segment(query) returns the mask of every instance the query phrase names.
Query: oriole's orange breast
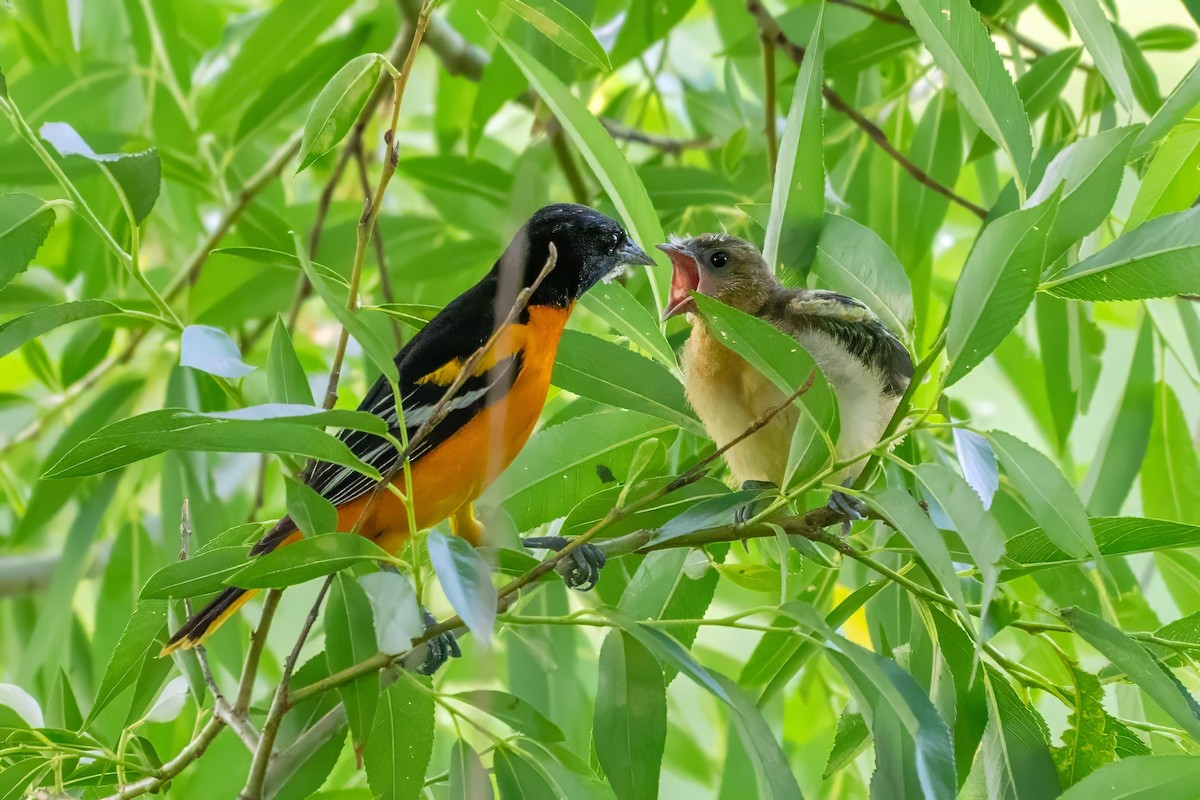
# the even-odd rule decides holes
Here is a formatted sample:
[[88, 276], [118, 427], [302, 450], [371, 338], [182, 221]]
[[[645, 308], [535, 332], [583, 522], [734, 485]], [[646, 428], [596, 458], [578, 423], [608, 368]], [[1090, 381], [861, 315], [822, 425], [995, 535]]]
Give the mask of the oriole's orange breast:
[[[521, 350], [522, 366], [508, 392], [489, 404], [453, 434], [415, 462], [411, 467], [414, 516], [418, 531], [434, 525], [474, 499], [509, 465], [528, 439], [537, 422], [547, 394], [558, 342], [571, 309], [530, 305], [527, 324], [512, 327], [495, 345], [496, 356], [484, 360], [493, 364], [508, 353]], [[392, 492], [382, 492], [360, 522], [371, 492], [339, 508], [339, 530], [356, 530], [377, 540], [386, 551], [397, 552], [410, 535], [407, 516], [402, 503]], [[402, 474], [394, 482], [403, 491], [404, 483]]]

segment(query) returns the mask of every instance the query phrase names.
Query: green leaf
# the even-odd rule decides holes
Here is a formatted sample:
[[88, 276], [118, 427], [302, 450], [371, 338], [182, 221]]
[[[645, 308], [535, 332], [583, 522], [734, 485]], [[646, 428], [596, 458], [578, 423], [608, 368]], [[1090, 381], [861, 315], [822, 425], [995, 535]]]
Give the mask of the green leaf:
[[604, 487], [606, 480], [624, 481], [639, 443], [649, 438], [665, 439], [675, 433], [676, 427], [660, 420], [630, 411], [610, 411], [576, 417], [537, 432], [504, 473], [481, 495], [480, 504], [503, 506], [520, 532], [567, 514], [577, 503]]
[[140, 598], [145, 599], [165, 599], [197, 596], [225, 589], [225, 579], [246, 565], [249, 552], [249, 547], [238, 546], [234, 547], [221, 547], [195, 554], [184, 561], [173, 562], [155, 572], [142, 588]]
[[253, 372], [255, 368], [243, 362], [238, 346], [228, 334], [218, 328], [202, 325], [189, 325], [182, 332], [180, 356], [180, 365], [197, 369], [212, 375], [233, 379], [240, 379]]
[[554, 788], [534, 764], [518, 751], [505, 746], [496, 748], [493, 757], [493, 769], [501, 800], [533, 798], [549, 798], [558, 796]]
[[451, 800], [491, 800], [494, 796], [491, 780], [478, 755], [463, 739], [457, 739], [450, 753], [449, 796]]
[[1160, 146], [1149, 164], [1138, 191], [1124, 229], [1127, 233], [1150, 219], [1189, 208], [1200, 193], [1200, 125], [1186, 124], [1174, 129]]
[[1197, 33], [1190, 28], [1176, 25], [1160, 25], [1140, 31], [1133, 39], [1142, 50], [1151, 51], [1184, 51], [1189, 49], [1197, 43]]
[[430, 760], [434, 736], [434, 701], [428, 678], [409, 675], [395, 682], [383, 692], [376, 715], [374, 727], [363, 751], [363, 762], [366, 769], [368, 783], [375, 798], [386, 800], [415, 800], [422, 796], [426, 770]]
[[597, 40], [590, 27], [573, 12], [555, 0], [502, 0], [503, 4], [533, 26], [565, 51], [585, 62], [609, 72], [612, 68], [607, 53]]
[[1114, 25], [1114, 32], [1116, 33], [1125, 66], [1131, 82], [1131, 88], [1139, 106], [1152, 116], [1161, 106], [1163, 101], [1154, 70], [1140, 46], [1128, 32], [1119, 26]]
[[1102, 619], [1079, 608], [1068, 608], [1061, 612], [1062, 619], [1077, 633], [1133, 681], [1194, 739], [1200, 739], [1200, 706], [1175, 675], [1138, 641], [1128, 636]]
[[985, 134], [1004, 149], [1012, 163], [1018, 185], [1023, 186], [1028, 179], [1033, 148], [1029, 120], [1015, 87], [978, 13], [967, 0], [900, 0], [901, 7], [968, 112]]
[[350, 0], [283, 0], [261, 16], [250, 33], [241, 43], [227, 70], [219, 77], [201, 107], [200, 118], [205, 129], [215, 129], [260, 95], [261, 91], [298, 58], [305, 54], [320, 35], [334, 23], [351, 5]]
[[1140, 126], [1111, 129], [1073, 143], [1058, 153], [1046, 168], [1043, 178], [1026, 203], [1027, 208], [1053, 200], [1061, 185], [1062, 197], [1056, 202], [1050, 203], [1057, 207], [1044, 263], [1054, 263], [1070, 247], [1097, 228], [1107, 217], [1115, 201], [1122, 182], [1127, 155]]
[[1094, 459], [1080, 491], [1089, 513], [1094, 516], [1110, 516], [1118, 513], [1130, 491], [1147, 448], [1153, 415], [1154, 367], [1152, 321], [1147, 317], [1142, 321], [1120, 402], [1094, 452], [1104, 457]]
[[98, 474], [171, 450], [214, 452], [263, 452], [300, 454], [347, 466], [379, 480], [378, 472], [358, 459], [343, 442], [323, 431], [325, 425], [335, 425], [381, 434], [385, 425], [382, 420], [364, 412], [326, 411], [308, 406], [266, 406], [247, 407], [236, 412], [202, 414], [184, 409], [164, 409], [121, 420], [98, 431], [73, 448], [47, 471], [46, 477], [61, 478]]
[[95, 163], [114, 179], [137, 224], [141, 224], [153, 208], [160, 192], [162, 167], [156, 149], [152, 148], [136, 153], [119, 153], [97, 154], [69, 124], [61, 122], [46, 122], [39, 130], [39, 135], [53, 146], [63, 156], [80, 156]]
[[623, 335], [659, 362], [672, 369], [678, 368], [674, 350], [667, 341], [659, 325], [649, 311], [618, 281], [601, 282], [580, 299], [581, 306], [599, 317], [617, 332]]
[[800, 790], [777, 740], [757, 707], [726, 677], [710, 672], [702, 666], [675, 640], [661, 631], [635, 622], [619, 611], [602, 609], [605, 614], [661, 661], [670, 665], [726, 704], [731, 710], [735, 724], [749, 753], [754, 760], [760, 798], [800, 798]]
[[444, 534], [439, 531], [431, 531], [427, 541], [429, 559], [437, 574], [442, 588], [454, 609], [486, 648], [491, 645], [497, 607], [497, 595], [491, 579], [491, 570], [476, 550], [464, 539]]
[[1031, 120], [1035, 120], [1048, 111], [1065, 89], [1072, 74], [1082, 55], [1082, 47], [1068, 47], [1037, 59], [1017, 81], [1016, 88], [1022, 99], [1028, 116]]
[[56, 328], [69, 323], [94, 317], [124, 313], [121, 308], [105, 300], [83, 300], [63, 303], [42, 308], [11, 320], [0, 326], [0, 357], [8, 355], [24, 344]]
[[1036, 711], [1023, 703], [1006, 679], [996, 670], [985, 666], [983, 672], [989, 715], [983, 742], [985, 774], [989, 798], [1020, 800], [1054, 799], [1062, 792], [1048, 746], [1048, 734], [1045, 723]]
[[1121, 105], [1129, 112], [1133, 107], [1133, 95], [1129, 76], [1125, 67], [1117, 37], [1112, 25], [1105, 15], [1098, 0], [1060, 0], [1076, 30], [1103, 77], [1113, 91]]
[[862, 714], [851, 713], [847, 710], [840, 715], [832, 747], [822, 777], [827, 780], [833, 775], [851, 763], [870, 744], [870, 730]]
[[[1200, 526], [1174, 522], [1133, 517], [1093, 517], [1090, 522], [1099, 553], [1108, 556], [1120, 555], [1191, 546], [1200, 539]], [[1074, 558], [1054, 544], [1042, 528], [1033, 528], [1009, 539], [1007, 557], [1009, 562], [1026, 569], [1039, 569], [1077, 562], [1081, 559]], [[1006, 571], [1004, 578], [1008, 579], [1015, 576]]]
[[1063, 786], [1069, 787], [1109, 762], [1116, 760], [1117, 733], [1103, 707], [1104, 691], [1097, 677], [1080, 669], [1073, 663], [1071, 669], [1074, 693], [1073, 698], [1074, 711], [1068, 718], [1068, 726], [1063, 733], [1063, 746], [1052, 748], [1052, 755]]
[[825, 6], [821, 4], [795, 86], [785, 127], [780, 137], [772, 191], [770, 215], [767, 226], [763, 255], [769, 267], [774, 270], [783, 265], [789, 283], [799, 283], [814, 255], [824, 211], [825, 172], [823, 163], [822, 74], [823, 52], [822, 26]]
[[305, 536], [314, 536], [338, 531], [338, 512], [329, 500], [319, 494], [306, 484], [285, 476], [286, 496], [286, 506], [289, 516]]
[[509, 201], [513, 185], [513, 175], [508, 171], [481, 158], [469, 158], [458, 155], [441, 155], [437, 156], [416, 156], [403, 159], [398, 162], [398, 171], [434, 192], [456, 191], [462, 194], [477, 196], [499, 207], [505, 207]]
[[48, 235], [56, 220], [54, 209], [41, 199], [25, 193], [0, 193], [0, 289], [4, 288], [15, 276], [25, 271], [29, 263], [35, 256]]
[[1099, 558], [1100, 554], [1089, 525], [1086, 511], [1074, 489], [1054, 463], [1042, 453], [1016, 437], [1002, 431], [991, 431], [988, 435], [1003, 468], [1026, 502], [1033, 517], [1054, 544], [1077, 559]]
[[662, 669], [651, 653], [630, 634], [614, 628], [606, 637], [599, 656], [599, 679], [593, 726], [596, 754], [605, 775], [621, 798], [657, 798], [659, 793], [659, 778], [667, 728], [666, 693]]
[[995, 350], [1025, 314], [1036, 293], [1038, 280], [1045, 265], [1047, 241], [1057, 207], [1056, 195], [1042, 205], [1009, 213], [988, 225], [978, 237], [964, 266], [950, 307], [947, 334], [947, 350], [950, 364], [946, 381], [950, 385], [963, 377]]
[[136, 681], [146, 660], [154, 657], [167, 638], [167, 602], [159, 600], [144, 600], [139, 602], [129, 619], [108, 663], [96, 693], [96, 698], [84, 726], [88, 727], [113, 700]]
[[1200, 778], [1200, 757], [1185, 755], [1146, 756], [1131, 757], [1103, 766], [1062, 794], [1060, 800], [1093, 800], [1100, 797], [1110, 800], [1190, 800], [1194, 797], [1196, 783]]
[[909, 332], [913, 314], [912, 288], [904, 268], [889, 247], [870, 229], [847, 217], [826, 214], [811, 269], [812, 273], [831, 289], [861, 300], [897, 335], [905, 336]]
[[[598, 119], [571, 91], [561, 80], [526, 51], [499, 33], [488, 22], [500, 43], [562, 126], [564, 132], [593, 172], [635, 240], [647, 246], [664, 240], [657, 214], [637, 174]], [[655, 286], [666, 279], [664, 270], [660, 279], [650, 272], [651, 283]], [[660, 266], [665, 265], [664, 256], [653, 255]]]
[[1196, 104], [1200, 102], [1200, 64], [1196, 64], [1186, 75], [1167, 98], [1136, 139], [1131, 150], [1130, 157], [1137, 158], [1146, 153], [1154, 143], [1165, 136], [1189, 114]]
[[1184, 412], [1173, 390], [1165, 381], [1158, 381], [1154, 396], [1154, 420], [1144, 462], [1141, 471], [1142, 509], [1147, 516], [1200, 525], [1200, 462]]
[[666, 368], [625, 348], [600, 338], [571, 330], [565, 330], [560, 340], [551, 383], [560, 388], [601, 403], [654, 416], [701, 436], [707, 435], [705, 429], [692, 412], [685, 398], [682, 384]]
[[863, 496], [866, 503], [877, 511], [910, 542], [925, 565], [932, 578], [953, 601], [963, 617], [969, 619], [966, 602], [954, 565], [950, 551], [941, 533], [936, 529], [926, 513], [908, 493], [896, 486], [889, 486], [881, 494]]
[[[334, 580], [325, 612], [325, 656], [330, 674], [334, 674], [374, 656], [379, 652], [376, 640], [372, 609], [366, 594], [354, 579], [345, 574], [338, 574]], [[378, 672], [371, 672], [338, 687], [355, 746], [360, 752], [368, 741], [374, 723], [380, 696], [380, 678]]]
[[267, 373], [268, 379], [268, 395], [271, 403], [314, 405], [313, 396], [304, 371], [294, 351], [291, 338], [281, 316], [277, 318], [268, 355]]
[[496, 690], [475, 690], [453, 694], [453, 697], [470, 704], [503, 722], [515, 731], [538, 740], [548, 742], [559, 742], [565, 739], [563, 732], [541, 712], [528, 702], [510, 693]]
[[311, 108], [305, 123], [300, 151], [300, 163], [296, 173], [303, 171], [320, 157], [334, 148], [348, 133], [361, 114], [378, 80], [382, 56], [374, 53], [360, 55], [346, 63], [321, 90]]
[[1005, 543], [1002, 532], [994, 519], [984, 508], [979, 497], [962, 478], [941, 464], [924, 463], [918, 466], [916, 471], [917, 477], [932, 498], [947, 514], [964, 541], [978, 570], [983, 584], [980, 617], [986, 618], [998, 577], [1000, 563], [1005, 554]]
[[390, 562], [392, 557], [371, 540], [357, 534], [347, 533], [331, 533], [304, 538], [255, 559], [225, 580], [226, 584], [243, 588], [283, 588], [337, 572], [346, 567], [372, 560]]

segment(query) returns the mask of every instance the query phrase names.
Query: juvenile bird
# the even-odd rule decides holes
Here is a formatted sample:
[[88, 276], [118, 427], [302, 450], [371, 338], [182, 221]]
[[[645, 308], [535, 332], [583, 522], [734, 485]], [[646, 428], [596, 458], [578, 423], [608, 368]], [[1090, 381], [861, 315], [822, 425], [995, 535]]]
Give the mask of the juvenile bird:
[[[597, 282], [627, 265], [655, 263], [614, 220], [586, 206], [558, 203], [538, 210], [522, 227], [486, 276], [449, 304], [395, 355], [406, 435], [411, 439], [428, 419], [473, 354], [486, 344], [510, 313], [521, 290], [533, 285], [548, 263], [552, 243], [557, 259], [517, 318], [500, 332], [476, 368], [450, 400], [448, 414], [411, 453], [412, 506], [418, 531], [449, 517], [452, 532], [478, 545], [482, 531], [473, 514], [472, 502], [509, 464], [530, 437], [545, 402], [559, 339], [577, 299]], [[333, 462], [318, 462], [306, 482], [338, 509], [338, 531], [353, 531], [370, 538], [390, 553], [399, 553], [411, 534], [406, 508], [391, 491], [374, 492], [376, 481]], [[163, 653], [200, 644], [255, 592], [231, 586], [191, 618], [171, 638]], [[357, 456], [386, 476], [396, 466], [400, 453], [387, 440], [367, 432], [344, 430], [339, 437]], [[387, 421], [392, 436], [400, 441], [402, 433], [391, 386], [381, 375], [358, 407]], [[293, 520], [285, 516], [251, 548], [251, 556], [260, 556], [304, 537]], [[584, 546], [575, 552], [577, 583], [593, 582], [603, 555]], [[451, 640], [432, 650], [428, 671], [436, 668], [455, 647]], [[403, 472], [393, 478], [403, 492]]]
[[[836, 453], [838, 460], [863, 452], [877, 444], [913, 374], [912, 358], [900, 340], [860, 301], [831, 291], [785, 288], [772, 273], [759, 251], [747, 241], [728, 235], [708, 234], [657, 246], [671, 258], [673, 269], [670, 295], [664, 318], [687, 312], [693, 330], [683, 350], [682, 366], [687, 397], [716, 444], [728, 443], [786, 397], [776, 386], [714, 336], [696, 310], [690, 291], [699, 292], [767, 322], [796, 339], [808, 351], [837, 395], [840, 424]], [[733, 477], [748, 489], [782, 485], [798, 411], [791, 407], [778, 414], [765, 427], [724, 453]], [[841, 492], [834, 492], [829, 504], [850, 518], [861, 518], [861, 505]], [[831, 482], [848, 485], [857, 478], [865, 462], [860, 461], [830, 477]]]

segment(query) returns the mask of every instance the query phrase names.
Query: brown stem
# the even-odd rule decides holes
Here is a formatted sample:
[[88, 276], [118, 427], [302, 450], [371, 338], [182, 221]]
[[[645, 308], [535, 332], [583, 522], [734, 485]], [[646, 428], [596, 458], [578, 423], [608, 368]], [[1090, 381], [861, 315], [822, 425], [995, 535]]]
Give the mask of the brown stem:
[[554, 155], [570, 187], [575, 203], [586, 204], [589, 198], [589, 192], [586, 184], [573, 157], [568, 143], [559, 125], [554, 125], [550, 131], [549, 138]]
[[[878, 146], [906, 170], [913, 178], [926, 187], [968, 210], [981, 219], [987, 219], [988, 213], [986, 209], [959, 195], [950, 188], [938, 182], [893, 146], [883, 131], [860, 112], [855, 109], [839, 94], [827, 85], [822, 84], [822, 94], [831, 107], [847, 116]], [[803, 62], [805, 51], [804, 47], [790, 40], [779, 27], [776, 21], [759, 0], [747, 0], [747, 9], [755, 17], [762, 35], [771, 40], [798, 65]]]
[[776, 170], [778, 155], [776, 98], [776, 78], [775, 47], [774, 42], [769, 36], [763, 35], [761, 39], [764, 65], [764, 112], [765, 132], [767, 140], [769, 175], [774, 176]]
[[[387, 265], [385, 246], [380, 227], [377, 220], [373, 228], [372, 241], [379, 270], [380, 288], [386, 302], [392, 304], [396, 302]], [[364, 197], [368, 197], [371, 191], [366, 156], [360, 139], [354, 146], [354, 156], [358, 169], [360, 184]], [[403, 344], [403, 335], [399, 323], [395, 318], [389, 317], [395, 343], [398, 350]]]

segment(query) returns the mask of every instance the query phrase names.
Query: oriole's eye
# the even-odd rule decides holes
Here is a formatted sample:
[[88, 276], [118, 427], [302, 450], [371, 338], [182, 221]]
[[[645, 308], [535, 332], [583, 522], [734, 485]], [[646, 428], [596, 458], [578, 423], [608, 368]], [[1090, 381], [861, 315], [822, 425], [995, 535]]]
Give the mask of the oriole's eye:
[[720, 269], [726, 266], [729, 260], [728, 254], [723, 251], [715, 251], [710, 258], [710, 262], [714, 268]]

